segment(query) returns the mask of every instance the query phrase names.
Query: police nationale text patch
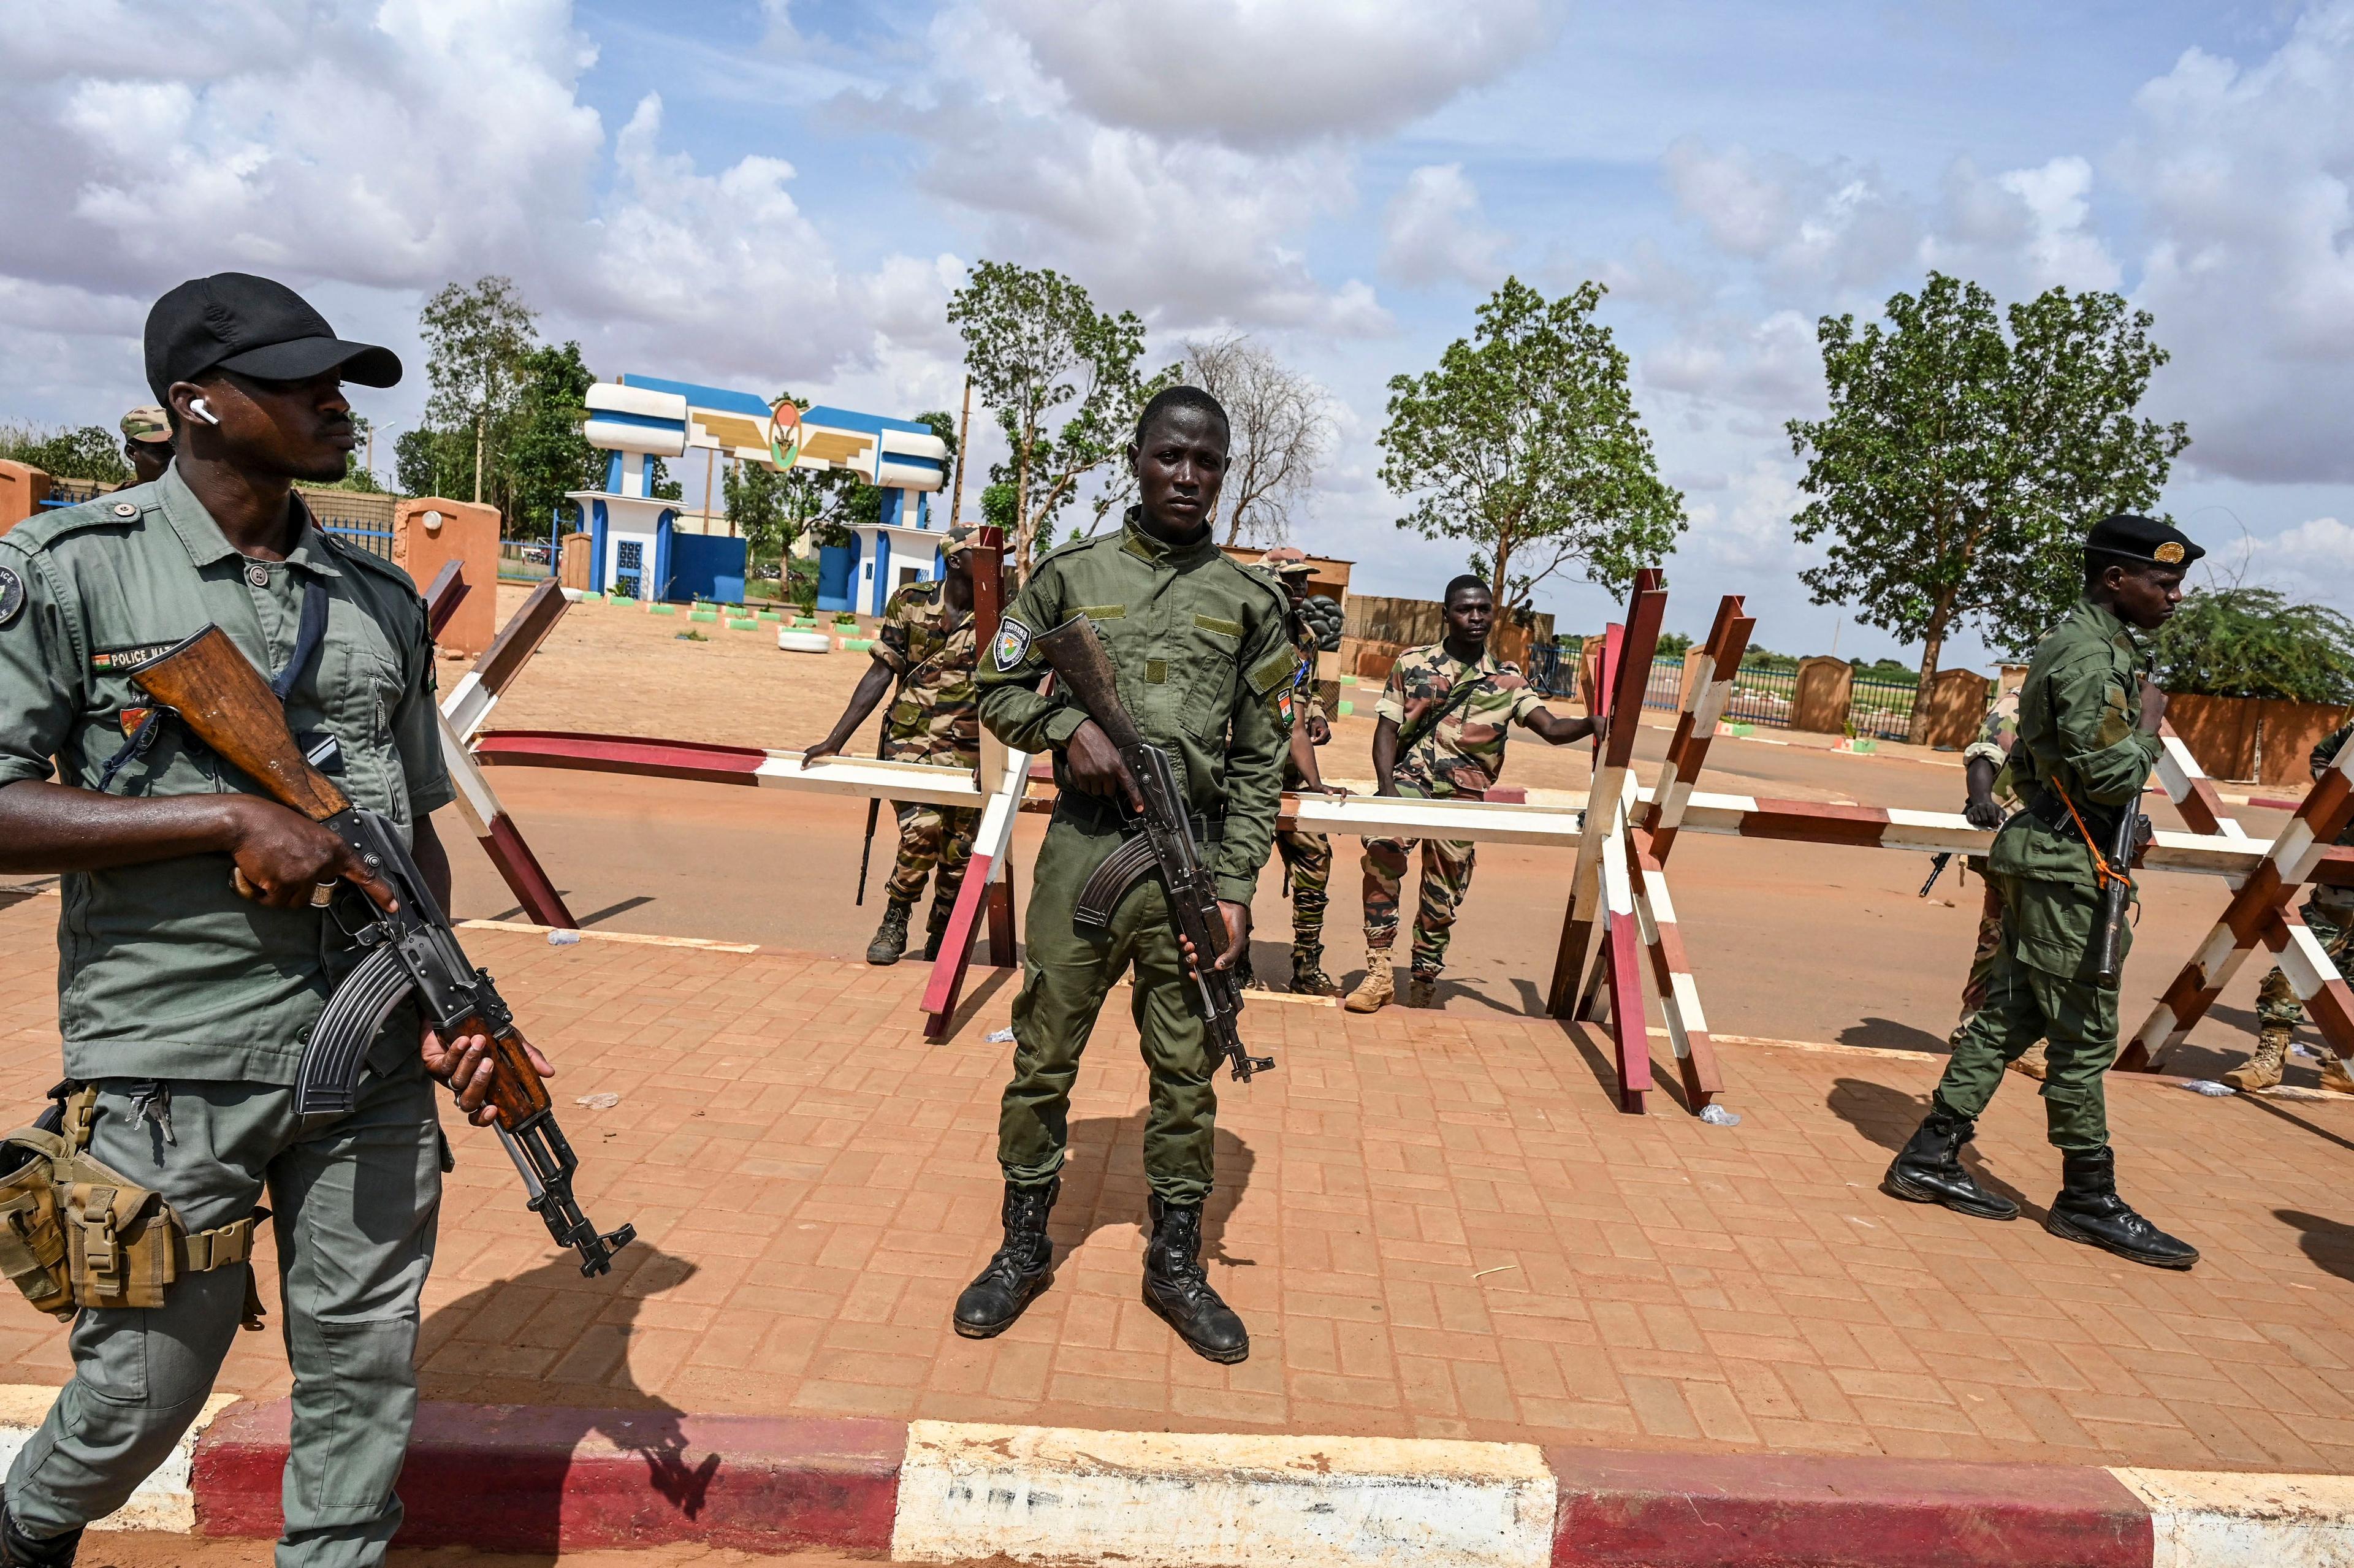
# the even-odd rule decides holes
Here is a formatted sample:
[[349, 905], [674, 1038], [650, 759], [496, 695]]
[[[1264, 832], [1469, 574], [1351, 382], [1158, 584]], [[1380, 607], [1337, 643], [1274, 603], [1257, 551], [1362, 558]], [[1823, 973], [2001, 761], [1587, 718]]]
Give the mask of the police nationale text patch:
[[97, 651], [92, 653], [90, 662], [93, 671], [106, 673], [129, 669], [160, 656], [177, 645], [171, 641], [154, 643]]
[[0, 567], [0, 629], [4, 629], [15, 621], [22, 612], [26, 600], [26, 593], [22, 580], [11, 567]]
[[1026, 656], [1033, 638], [1032, 630], [1015, 618], [1008, 617], [1002, 620], [1000, 629], [992, 643], [992, 661], [1000, 673], [1008, 673], [1019, 666]]

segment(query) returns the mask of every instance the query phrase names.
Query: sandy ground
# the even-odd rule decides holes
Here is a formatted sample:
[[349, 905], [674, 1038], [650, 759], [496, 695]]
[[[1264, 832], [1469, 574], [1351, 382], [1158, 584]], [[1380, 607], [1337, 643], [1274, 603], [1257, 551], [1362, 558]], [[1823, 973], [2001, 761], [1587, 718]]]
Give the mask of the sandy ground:
[[[1670, 867], [1676, 902], [1712, 1027], [1720, 1033], [1936, 1051], [1952, 1024], [1979, 911], [1980, 885], [1951, 868], [1927, 900], [1916, 895], [1930, 862], [1923, 855], [1684, 835]], [[492, 781], [581, 920], [593, 927], [758, 942], [850, 958], [864, 952], [894, 845], [887, 812], [876, 837], [864, 909], [853, 905], [866, 807], [857, 801], [683, 782], [502, 768]], [[801, 747], [828, 729], [867, 662], [863, 654], [785, 654], [768, 633], [699, 627], [710, 641], [678, 641], [684, 620], [593, 603], [573, 608], [496, 712], [493, 727], [597, 730], [757, 746]], [[1565, 853], [1485, 847], [1454, 938], [1440, 1003], [1448, 1012], [1529, 1014], [1538, 1010], [1550, 972], [1574, 862]], [[1958, 810], [1963, 786], [1958, 758], [1889, 743], [1875, 756], [1832, 752], [1830, 737], [1763, 733], [1759, 739], [1718, 738], [1701, 788], [1765, 796], [1938, 810]], [[2215, 878], [2152, 875], [2125, 983], [2129, 1028], [2210, 927], [2226, 895]], [[2221, 1071], [2246, 1047], [2262, 966], [2247, 964], [2179, 1061], [2185, 1072]], [[1347, 984], [1363, 968], [1358, 843], [1343, 839], [1337, 848], [1327, 967]], [[1516, 730], [1504, 780], [1537, 789], [1583, 789], [1589, 775], [1585, 747], [1550, 747]], [[1257, 899], [1255, 959], [1263, 976], [1287, 976], [1290, 913], [1272, 866]], [[484, 859], [458, 853], [458, 908], [466, 915], [514, 916], [519, 911]], [[1372, 721], [1341, 719], [1322, 758], [1330, 777], [1369, 779]], [[1638, 771], [1651, 778], [1668, 740], [1667, 715], [1652, 714], [1638, 744]], [[1017, 890], [1044, 827], [1031, 815], [1017, 832]], [[2250, 833], [2268, 834], [2285, 818], [2278, 811], [2239, 810]], [[464, 828], [451, 812], [444, 835], [461, 841]], [[871, 719], [851, 749], [874, 745]], [[2152, 811], [2168, 828], [2179, 825], [2162, 804]], [[524, 597], [503, 588], [503, 612]], [[2308, 1063], [2290, 1081], [2318, 1081]]]

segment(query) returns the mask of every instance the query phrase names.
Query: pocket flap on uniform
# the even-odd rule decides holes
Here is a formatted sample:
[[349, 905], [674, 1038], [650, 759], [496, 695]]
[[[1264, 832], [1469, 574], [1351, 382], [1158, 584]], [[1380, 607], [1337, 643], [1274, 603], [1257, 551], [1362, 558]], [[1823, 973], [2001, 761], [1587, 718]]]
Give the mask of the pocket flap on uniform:
[[1271, 653], [1249, 673], [1248, 683], [1257, 694], [1265, 696], [1278, 685], [1289, 680], [1299, 668], [1299, 654], [1287, 644]]

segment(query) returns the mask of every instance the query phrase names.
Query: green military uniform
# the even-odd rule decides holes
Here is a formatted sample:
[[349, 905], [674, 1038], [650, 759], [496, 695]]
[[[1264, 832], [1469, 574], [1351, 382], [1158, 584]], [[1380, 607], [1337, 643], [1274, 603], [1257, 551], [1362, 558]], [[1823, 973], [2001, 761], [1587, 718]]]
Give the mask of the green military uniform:
[[[949, 609], [943, 581], [909, 584], [892, 597], [873, 654], [899, 678], [898, 691], [885, 720], [885, 756], [890, 759], [973, 769], [979, 762], [979, 699], [974, 681], [975, 631], [972, 613]], [[954, 902], [971, 848], [979, 810], [910, 802], [895, 802], [901, 840], [886, 890], [892, 902], [911, 906], [922, 897], [928, 880], [937, 868], [931, 925], [942, 927]]]
[[1194, 811], [1216, 828], [1206, 850], [1222, 899], [1247, 904], [1269, 852], [1294, 709], [1291, 683], [1297, 664], [1286, 598], [1270, 581], [1224, 556], [1206, 529], [1196, 542], [1172, 546], [1146, 533], [1133, 510], [1120, 532], [1069, 546], [1042, 558], [1003, 622], [979, 672], [982, 722], [1013, 748], [1054, 752], [1059, 799], [1034, 873], [1021, 992], [1013, 1006], [1014, 1065], [1001, 1109], [1000, 1160], [1011, 1187], [1037, 1190], [1053, 1181], [1065, 1158], [1069, 1089], [1105, 995], [1125, 968], [1136, 967], [1133, 1011], [1151, 1078], [1143, 1160], [1151, 1192], [1168, 1205], [1198, 1206], [1212, 1191], [1216, 1061], [1190, 1003], [1184, 968], [1159, 879], [1145, 877], [1121, 901], [1103, 938], [1092, 940], [1074, 928], [1074, 905], [1085, 881], [1121, 840], [1117, 808], [1070, 787], [1062, 749], [1087, 715], [1073, 702], [1035, 691], [1044, 667], [1031, 641], [1084, 611], [1102, 630], [1118, 673], [1119, 694], [1144, 738], [1171, 751]]
[[[1294, 830], [1277, 833], [1275, 844], [1289, 875], [1293, 906], [1295, 975], [1304, 963], [1311, 968], [1319, 967], [1333, 857], [1329, 834]], [[1317, 652], [1316, 635], [1301, 617], [1289, 615], [1291, 639], [1300, 660], [1292, 685], [1295, 723], [1313, 725], [1328, 723], [1315, 683]], [[1286, 749], [1282, 781], [1287, 791], [1304, 788], [1306, 777]]]
[[[2281, 1065], [2294, 1030], [2304, 1021], [2304, 1008], [2284, 971], [2275, 965], [2261, 983], [2258, 999], [2259, 1040], [2257, 1081], [2240, 1086], [2266, 1087], [2279, 1081]], [[2317, 884], [2300, 911], [2304, 921], [2342, 977], [2354, 978], [2354, 888]], [[2309, 768], [2317, 782], [2333, 764], [2354, 730], [2353, 723], [2334, 731], [2315, 747], [2309, 757]], [[2354, 1078], [2333, 1052], [2325, 1049], [2323, 1063], [2324, 1086], [2343, 1092], [2354, 1092]], [[2354, 844], [2354, 824], [2338, 837], [2339, 845]], [[2237, 1074], [2226, 1075], [2227, 1081], [2239, 1082]]]
[[[2013, 785], [2028, 807], [2004, 825], [1989, 856], [1989, 874], [2003, 893], [2004, 925], [1985, 1003], [1958, 1035], [1935, 1097], [1937, 1107], [1962, 1118], [1976, 1118], [1991, 1098], [2007, 1064], [2041, 1038], [2048, 1041], [2049, 1071], [2043, 1087], [2050, 1140], [2063, 1150], [2091, 1150], [2108, 1144], [2103, 1078], [2116, 1052], [2118, 991], [2093, 979], [2090, 956], [2102, 900], [2092, 844], [2105, 845], [2118, 812], [2132, 807], [2155, 765], [2160, 743], [2139, 730], [2141, 684], [2149, 659], [2133, 630], [2110, 609], [2083, 599], [2040, 646], [2021, 693], [2017, 742], [2009, 758]], [[2062, 803], [2063, 797], [2083, 818], [2083, 831]]]
[[[376, 1563], [402, 1515], [395, 1492], [416, 1397], [413, 1356], [421, 1289], [433, 1253], [443, 1153], [432, 1089], [418, 1056], [419, 1014], [404, 1004], [374, 1050], [358, 1108], [323, 1128], [303, 1128], [292, 1110], [292, 1086], [305, 1035], [353, 959], [321, 910], [265, 908], [235, 894], [228, 856], [207, 853], [64, 876], [61, 888], [59, 994], [65, 1073], [101, 1089], [90, 1153], [164, 1196], [190, 1231], [230, 1224], [267, 1199], [273, 1214], [294, 1389], [282, 1565]], [[342, 789], [405, 832], [451, 798], [435, 723], [433, 662], [422, 601], [405, 574], [305, 524], [284, 562], [241, 557], [175, 470], [156, 482], [35, 518], [0, 537], [0, 787], [37, 779], [140, 798], [217, 794], [249, 788], [181, 727], [163, 721], [143, 750], [122, 756], [144, 701], [122, 672], [211, 621], [267, 673], [291, 662], [307, 591], [325, 594], [326, 634], [286, 698], [291, 727], [339, 743]], [[201, 1408], [241, 1315], [244, 1269], [184, 1275], [158, 1309], [84, 1309], [69, 1331], [75, 1373], [9, 1470], [8, 1510], [35, 1537], [55, 1537], [114, 1510], [167, 1455]]]
[[[1405, 731], [1447, 702], [1460, 682], [1477, 682], [1476, 690], [1394, 759], [1391, 779], [1399, 796], [1431, 799], [1479, 798], [1500, 779], [1509, 726], [1543, 707], [1543, 696], [1528, 685], [1516, 666], [1484, 650], [1475, 664], [1450, 655], [1443, 642], [1410, 650], [1394, 662], [1375, 711]], [[1469, 841], [1421, 841], [1423, 870], [1412, 950], [1412, 973], [1427, 980], [1440, 972], [1452, 927], [1472, 875], [1476, 846]], [[1369, 951], [1387, 954], [1395, 943], [1403, 884], [1416, 840], [1366, 839], [1363, 857], [1365, 941]]]

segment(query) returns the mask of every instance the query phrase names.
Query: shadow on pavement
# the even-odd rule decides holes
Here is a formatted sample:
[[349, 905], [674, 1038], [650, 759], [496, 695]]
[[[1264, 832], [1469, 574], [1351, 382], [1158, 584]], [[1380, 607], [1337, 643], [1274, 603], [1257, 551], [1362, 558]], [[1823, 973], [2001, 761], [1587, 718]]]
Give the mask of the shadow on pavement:
[[2354, 1281], [2354, 1225], [2295, 1210], [2275, 1209], [2274, 1216], [2298, 1232], [2300, 1245], [2308, 1258], [2319, 1268], [2343, 1280]]
[[[1140, 1237], [1149, 1235], [1148, 1191], [1142, 1170], [1142, 1138], [1146, 1111], [1141, 1108], [1123, 1118], [1082, 1118], [1070, 1122], [1069, 1160], [1064, 1173], [1065, 1189], [1050, 1227], [1059, 1255], [1065, 1255], [1100, 1230], [1124, 1224], [1134, 1224]], [[1223, 1246], [1226, 1222], [1248, 1186], [1256, 1161], [1249, 1145], [1222, 1126], [1214, 1133], [1214, 1188], [1203, 1213], [1204, 1256], [1235, 1266], [1254, 1266], [1255, 1259], [1229, 1255]]]
[[[1869, 1139], [1893, 1153], [1901, 1150], [1929, 1110], [1927, 1097], [1863, 1079], [1843, 1077], [1836, 1081], [1826, 1100], [1828, 1108]], [[1965, 1170], [1984, 1187], [2019, 1204], [2023, 1217], [2040, 1221], [2045, 1211], [2041, 1205], [2031, 1204], [2019, 1189], [1992, 1172], [1973, 1145], [1964, 1145], [1960, 1158]]]
[[[617, 1256], [614, 1276], [585, 1280], [570, 1255], [471, 1293], [429, 1315], [420, 1330], [420, 1369], [429, 1399], [532, 1404], [526, 1429], [534, 1447], [567, 1456], [592, 1436], [644, 1461], [651, 1489], [687, 1520], [696, 1517], [723, 1459], [715, 1452], [691, 1463], [680, 1410], [635, 1385], [629, 1366], [629, 1343], [645, 1299], [683, 1286], [696, 1271], [695, 1265], [640, 1241]], [[566, 1462], [551, 1462], [544, 1485], [509, 1490], [496, 1501], [497, 1539], [471, 1542], [517, 1553], [515, 1568], [554, 1568], [558, 1563]], [[420, 1510], [412, 1510], [408, 1540], [448, 1541], [448, 1529]], [[518, 1374], [542, 1359], [551, 1363], [527, 1376], [539, 1399], [516, 1400]], [[579, 1406], [539, 1403], [551, 1391], [589, 1402]], [[446, 1480], [430, 1492], [451, 1490]]]
[[1948, 1043], [1946, 1037], [1920, 1028], [1882, 1017], [1866, 1017], [1858, 1023], [1840, 1030], [1838, 1044], [1853, 1047], [1879, 1049], [1899, 1049], [1942, 1054], [1948, 1054]]

